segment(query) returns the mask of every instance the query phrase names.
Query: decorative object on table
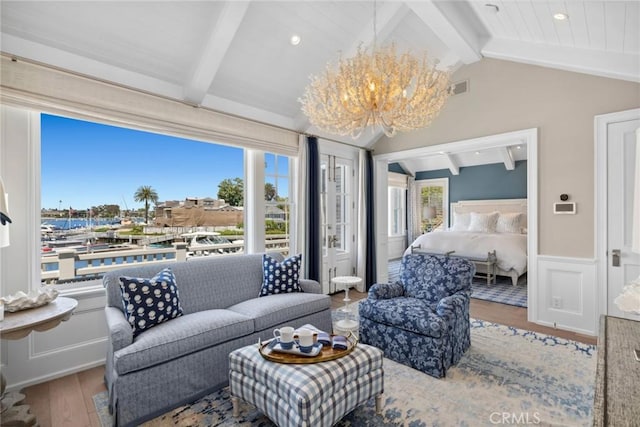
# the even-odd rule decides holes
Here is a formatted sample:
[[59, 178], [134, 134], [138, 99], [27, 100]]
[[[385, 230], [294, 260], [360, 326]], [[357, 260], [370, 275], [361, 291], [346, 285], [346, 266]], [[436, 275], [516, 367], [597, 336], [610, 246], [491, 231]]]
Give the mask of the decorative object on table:
[[[347, 337], [336, 335], [329, 335], [331, 344], [327, 345], [323, 345], [319, 340], [314, 343], [310, 353], [301, 352], [299, 347], [296, 343], [291, 350], [282, 349], [276, 339], [269, 340], [265, 342], [259, 341], [258, 348], [260, 355], [267, 360], [285, 364], [310, 364], [329, 361], [341, 358], [349, 354], [356, 348], [358, 341], [355, 335], [351, 334]], [[313, 328], [317, 332], [316, 338], [320, 336], [323, 332]], [[336, 341], [340, 343], [338, 346], [333, 345]], [[305, 325], [305, 328], [311, 329], [309, 325]]]
[[337, 65], [328, 65], [322, 74], [310, 77], [311, 81], [300, 100], [303, 111], [313, 125], [330, 133], [342, 135], [350, 135], [356, 140], [367, 127], [380, 127], [387, 136], [392, 137], [399, 131], [408, 131], [428, 126], [439, 113], [450, 93], [449, 73], [438, 69], [438, 60], [432, 65], [428, 63], [426, 52], [421, 59], [407, 52], [397, 57], [395, 46], [379, 47], [376, 43], [376, 6], [374, 1], [373, 20], [373, 45], [370, 52], [360, 45], [354, 57], [345, 59], [341, 57]]
[[275, 340], [273, 341], [279, 343], [279, 348], [283, 349], [288, 350], [292, 348], [294, 344], [294, 328], [289, 326], [285, 326], [283, 327], [274, 329], [273, 333]]
[[[299, 349], [303, 353], [311, 353], [314, 349], [315, 342], [314, 341], [314, 332], [309, 329], [302, 328], [297, 331], [297, 337], [298, 339], [296, 343]], [[322, 348], [322, 344], [317, 343], [321, 351]]]
[[298, 356], [307, 357], [314, 357], [319, 355], [323, 348], [323, 345], [319, 343], [312, 344], [303, 350], [303, 347], [297, 344], [297, 343], [288, 348], [283, 346], [278, 340], [271, 340], [266, 348], [262, 349], [263, 352], [269, 352], [284, 353]]
[[58, 295], [58, 291], [49, 287], [40, 287], [42, 288], [25, 293], [20, 291], [15, 294], [0, 298], [0, 300], [4, 305], [4, 310], [8, 312], [14, 312], [37, 307], [47, 304], [56, 299]]
[[425, 232], [431, 232], [433, 229], [433, 219], [435, 219], [437, 215], [436, 208], [433, 206], [424, 206], [422, 215], [423, 219], [427, 221], [427, 224], [425, 228]]

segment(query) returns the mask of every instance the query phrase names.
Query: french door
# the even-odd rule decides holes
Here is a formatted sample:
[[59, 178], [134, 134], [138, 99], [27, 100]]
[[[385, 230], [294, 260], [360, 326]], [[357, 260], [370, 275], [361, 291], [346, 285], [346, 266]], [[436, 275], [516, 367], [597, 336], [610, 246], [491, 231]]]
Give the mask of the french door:
[[636, 131], [640, 126], [640, 119], [632, 119], [608, 124], [607, 132], [607, 210], [607, 252], [608, 256], [607, 269], [608, 280], [607, 299], [607, 314], [632, 319], [640, 320], [640, 316], [620, 311], [614, 301], [622, 291], [623, 286], [640, 276], [640, 254], [632, 252], [631, 246], [633, 215], [635, 165], [636, 151], [640, 149], [640, 137], [636, 137]]
[[321, 280], [324, 293], [333, 293], [339, 291], [331, 281], [332, 278], [338, 276], [353, 275], [355, 268], [355, 253], [356, 249], [354, 231], [355, 192], [354, 181], [354, 160], [329, 154], [320, 154], [321, 178], [321, 215], [322, 261]]

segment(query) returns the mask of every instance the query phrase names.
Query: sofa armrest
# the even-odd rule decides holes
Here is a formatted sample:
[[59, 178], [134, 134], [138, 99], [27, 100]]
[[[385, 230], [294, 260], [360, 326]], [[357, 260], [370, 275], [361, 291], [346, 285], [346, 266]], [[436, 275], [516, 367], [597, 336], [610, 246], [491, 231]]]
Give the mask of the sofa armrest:
[[374, 284], [369, 290], [368, 294], [368, 298], [373, 299], [387, 299], [399, 297], [404, 295], [404, 290], [403, 286], [399, 283], [393, 283], [389, 284]]
[[114, 352], [123, 348], [133, 343], [133, 330], [122, 311], [115, 307], [107, 306], [105, 308], [105, 312], [111, 345]]
[[308, 279], [300, 279], [299, 282], [300, 286], [303, 291], [303, 292], [310, 293], [314, 293], [318, 294], [322, 293], [322, 289], [320, 284], [317, 281]]

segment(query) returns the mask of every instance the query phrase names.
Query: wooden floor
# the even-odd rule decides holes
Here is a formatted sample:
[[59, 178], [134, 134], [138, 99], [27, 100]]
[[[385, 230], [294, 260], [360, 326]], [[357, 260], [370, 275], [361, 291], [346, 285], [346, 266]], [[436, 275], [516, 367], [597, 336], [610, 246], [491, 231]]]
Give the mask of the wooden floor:
[[[40, 426], [45, 427], [100, 426], [93, 403], [92, 396], [106, 389], [103, 383], [104, 365], [54, 380], [29, 387], [23, 390]], [[471, 299], [471, 317], [556, 336], [589, 344], [596, 344], [596, 338], [542, 326], [527, 321], [527, 310], [523, 308], [479, 300]], [[344, 292], [340, 292], [331, 296], [332, 310], [343, 305]], [[351, 290], [349, 294], [352, 302], [365, 298], [367, 294]]]

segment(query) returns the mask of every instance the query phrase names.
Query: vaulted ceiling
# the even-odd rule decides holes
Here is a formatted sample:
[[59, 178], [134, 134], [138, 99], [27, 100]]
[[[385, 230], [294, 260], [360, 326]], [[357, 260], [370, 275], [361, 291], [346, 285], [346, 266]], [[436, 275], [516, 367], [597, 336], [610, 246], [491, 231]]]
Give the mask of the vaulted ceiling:
[[[0, 48], [3, 53], [208, 108], [298, 131], [312, 133], [360, 146], [370, 146], [380, 134], [366, 132], [359, 140], [325, 134], [310, 126], [298, 103], [311, 74], [322, 73], [328, 61], [353, 54], [359, 45], [369, 46], [374, 38], [373, 25], [374, 3], [370, 1], [102, 1], [4, 1], [0, 3], [1, 21]], [[599, 1], [489, 0], [449, 1], [423, 0], [413, 2], [389, 1], [376, 3], [377, 44], [395, 42], [399, 49], [420, 53], [426, 51], [443, 66], [453, 69], [490, 57], [640, 82], [640, 3], [636, 1]], [[562, 11], [569, 19], [555, 20], [553, 15]], [[301, 37], [298, 46], [290, 42], [293, 35]]]

